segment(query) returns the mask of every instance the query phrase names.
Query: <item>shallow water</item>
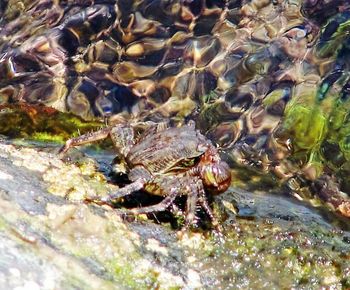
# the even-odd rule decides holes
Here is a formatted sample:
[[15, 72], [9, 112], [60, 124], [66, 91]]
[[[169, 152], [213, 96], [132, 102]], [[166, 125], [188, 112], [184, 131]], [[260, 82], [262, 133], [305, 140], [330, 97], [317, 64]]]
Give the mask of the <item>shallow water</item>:
[[[128, 121], [169, 121], [175, 126], [194, 119], [198, 129], [218, 145], [224, 158], [232, 167], [233, 189], [216, 200], [227, 230], [224, 241], [206, 240], [197, 248], [189, 246], [187, 252], [166, 235], [164, 242], [175, 243], [171, 253], [181, 252], [179, 264], [175, 264], [185, 286], [193, 270], [200, 273], [200, 285], [205, 287], [270, 289], [281, 287], [306, 289], [322, 287], [347, 288], [349, 284], [350, 148], [349, 110], [350, 78], [349, 60], [350, 52], [350, 6], [347, 0], [261, 1], [215, 0], [186, 1], [182, 0], [56, 1], [44, 0], [26, 1], [10, 0], [0, 3], [0, 133], [12, 138], [24, 138], [25, 147], [38, 146], [37, 140], [62, 142], [72, 136], [98, 129], [108, 119], [109, 123]], [[114, 151], [93, 151], [90, 147], [82, 150], [97, 160], [100, 172], [108, 174]], [[131, 223], [131, 228], [141, 235], [162, 239], [163, 228], [150, 224]], [[24, 206], [35, 205], [30, 194], [24, 198], [14, 194], [12, 202]], [[83, 179], [53, 186], [55, 194], [62, 188], [84, 184]], [[39, 192], [53, 203], [59, 203], [51, 194]], [[46, 152], [52, 150], [51, 144], [44, 144]], [[92, 191], [101, 187], [92, 181]], [[78, 225], [85, 228], [83, 215]], [[170, 218], [165, 218], [162, 225], [168, 224]], [[106, 266], [114, 278], [115, 272]], [[42, 212], [44, 208], [40, 202], [38, 206]], [[187, 264], [181, 273], [182, 263]], [[35, 140], [29, 146], [27, 140]]]

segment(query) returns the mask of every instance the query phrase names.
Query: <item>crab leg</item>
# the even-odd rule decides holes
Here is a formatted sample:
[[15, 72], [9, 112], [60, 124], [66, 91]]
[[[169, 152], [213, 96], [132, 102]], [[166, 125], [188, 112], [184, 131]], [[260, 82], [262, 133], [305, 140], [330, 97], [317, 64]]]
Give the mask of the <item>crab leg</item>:
[[207, 201], [204, 190], [200, 195], [198, 200], [200, 204], [203, 208], [211, 220], [214, 227], [219, 231], [221, 231], [221, 228], [218, 221], [212, 211]]
[[186, 208], [186, 218], [185, 229], [189, 227], [194, 222], [197, 203], [199, 203], [203, 208], [211, 220], [214, 227], [219, 231], [221, 231], [221, 230], [220, 226], [209, 205], [207, 201], [204, 189], [203, 184], [201, 180], [197, 180], [196, 184], [191, 186], [191, 192], [188, 196]]
[[175, 199], [177, 195], [177, 191], [174, 189], [172, 189], [169, 195], [164, 198], [160, 203], [153, 205], [144, 207], [136, 208], [129, 210], [125, 211], [121, 211], [119, 212], [126, 213], [139, 214], [155, 212], [159, 211], [163, 211], [167, 209]]
[[183, 216], [183, 211], [175, 204], [171, 204], [171, 207], [169, 209], [171, 213], [175, 216]]
[[146, 183], [145, 179], [141, 178], [132, 183], [127, 185], [122, 188], [121, 188], [114, 193], [108, 196], [102, 198], [97, 196], [95, 197], [90, 197], [85, 200], [103, 204], [109, 204], [113, 201], [112, 200], [120, 198], [124, 196], [129, 195], [135, 191], [140, 190], [143, 188], [145, 183]]
[[186, 218], [185, 222], [184, 229], [188, 229], [191, 224], [193, 224], [194, 221], [196, 217], [196, 213], [198, 198], [198, 191], [196, 187], [191, 186], [191, 194], [189, 194], [187, 198], [186, 209]]
[[69, 150], [72, 146], [73, 147], [89, 143], [107, 138], [109, 136], [111, 129], [109, 128], [104, 128], [97, 131], [85, 134], [75, 138], [68, 139], [63, 147], [59, 150], [59, 154], [62, 154]]

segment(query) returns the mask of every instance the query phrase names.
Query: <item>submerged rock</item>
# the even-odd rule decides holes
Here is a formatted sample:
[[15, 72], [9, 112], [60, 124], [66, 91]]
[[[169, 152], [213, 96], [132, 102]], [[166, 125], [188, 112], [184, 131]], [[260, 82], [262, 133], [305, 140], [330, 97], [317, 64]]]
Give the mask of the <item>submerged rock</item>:
[[[168, 222], [159, 223], [142, 216], [133, 221], [124, 220], [109, 207], [83, 203], [84, 196], [95, 194], [106, 194], [116, 189], [97, 169], [97, 164], [90, 158], [80, 158], [79, 166], [60, 160], [56, 154], [58, 148], [31, 148], [12, 145], [3, 140], [0, 144], [0, 289], [12, 289], [18, 287], [28, 287], [32, 289], [163, 289], [176, 288], [191, 289], [195, 288], [240, 289], [254, 288], [258, 289], [287, 288], [318, 289], [323, 286], [337, 289], [350, 287], [350, 227], [349, 222], [334, 218], [333, 213], [326, 216], [322, 209], [318, 212], [284, 197], [245, 192], [234, 188], [214, 200], [214, 206], [221, 215], [224, 230], [221, 235], [201, 230], [189, 232], [179, 238]], [[237, 216], [233, 213], [238, 209]]]

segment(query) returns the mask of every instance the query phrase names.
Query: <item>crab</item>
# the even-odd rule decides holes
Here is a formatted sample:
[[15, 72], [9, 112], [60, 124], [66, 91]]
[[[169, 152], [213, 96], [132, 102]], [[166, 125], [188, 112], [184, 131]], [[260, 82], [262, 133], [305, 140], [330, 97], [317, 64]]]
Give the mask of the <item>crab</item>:
[[140, 190], [144, 190], [151, 194], [165, 197], [160, 203], [154, 205], [130, 209], [122, 212], [135, 215], [151, 213], [165, 210], [171, 206], [175, 208], [174, 201], [177, 196], [187, 195], [184, 229], [190, 226], [196, 222], [196, 211], [198, 203], [209, 216], [214, 227], [218, 229], [219, 224], [208, 203], [206, 194], [220, 194], [227, 190], [231, 182], [231, 172], [228, 164], [221, 159], [217, 149], [210, 140], [195, 129], [194, 121], [187, 124], [179, 127], [169, 127], [162, 124], [153, 124], [137, 137], [135, 133], [135, 126], [122, 124], [104, 128], [98, 131], [67, 140], [65, 144], [60, 150], [61, 154], [66, 152], [69, 148], [110, 137], [115, 145], [119, 155], [127, 165], [129, 179], [131, 183], [119, 189], [114, 193], [106, 197], [93, 197], [93, 202], [113, 205], [114, 200]]

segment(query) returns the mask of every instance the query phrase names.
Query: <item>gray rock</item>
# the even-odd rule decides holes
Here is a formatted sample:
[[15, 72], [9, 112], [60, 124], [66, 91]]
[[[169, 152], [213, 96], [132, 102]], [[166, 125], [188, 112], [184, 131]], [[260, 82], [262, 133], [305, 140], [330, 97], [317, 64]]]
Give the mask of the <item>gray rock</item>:
[[[56, 155], [57, 148], [47, 149], [32, 148], [10, 145], [3, 142], [0, 146], [0, 289], [165, 289], [174, 288], [193, 289], [197, 288], [216, 289], [242, 288], [247, 289], [275, 289], [282, 288], [318, 289], [323, 286], [338, 289], [350, 287], [350, 234], [347, 221], [334, 224], [319, 211], [281, 196], [253, 193], [232, 189], [214, 201], [215, 210], [221, 213], [225, 231], [220, 235], [207, 231], [189, 232], [181, 237], [166, 223], [158, 224], [142, 215], [133, 221], [125, 221], [109, 207], [83, 203], [84, 197], [97, 194], [107, 194], [116, 188], [98, 171], [96, 162], [88, 157], [78, 164], [61, 161]], [[232, 214], [236, 206], [239, 210], [238, 215]]]

